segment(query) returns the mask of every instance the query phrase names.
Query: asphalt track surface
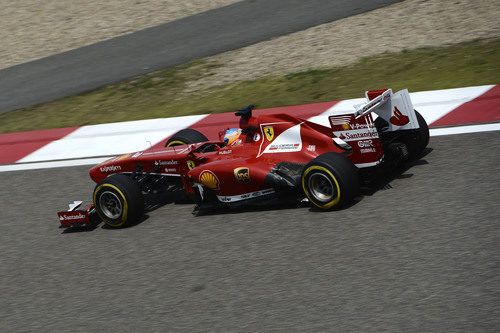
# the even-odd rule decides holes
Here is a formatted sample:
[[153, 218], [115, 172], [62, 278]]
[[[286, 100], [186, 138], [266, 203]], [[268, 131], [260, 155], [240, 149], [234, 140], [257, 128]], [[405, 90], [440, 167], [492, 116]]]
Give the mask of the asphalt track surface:
[[325, 213], [310, 211], [307, 206], [273, 207], [266, 209], [249, 209], [196, 217], [191, 215], [193, 205], [169, 204], [148, 213], [148, 218], [134, 227], [116, 230], [99, 227], [90, 232], [62, 233], [55, 213], [73, 199], [89, 199], [93, 186], [88, 176], [88, 167], [50, 169], [3, 173], [0, 179], [1, 231], [0, 238], [0, 332], [35, 331], [133, 332], [140, 331], [162, 332], [169, 331], [268, 331], [301, 332], [324, 331], [401, 332], [500, 331], [499, 292], [499, 212], [500, 156], [495, 144], [500, 141], [500, 131], [493, 132], [432, 137], [427, 154], [409, 168], [395, 173], [387, 185], [372, 194], [367, 192], [352, 206], [343, 210]]
[[224, 7], [216, 9], [147, 29], [27, 63], [0, 70], [0, 112], [21, 108], [85, 92], [132, 77], [144, 74], [200, 58], [239, 48], [278, 36], [302, 30], [313, 26], [375, 9], [401, 0], [246, 0]]

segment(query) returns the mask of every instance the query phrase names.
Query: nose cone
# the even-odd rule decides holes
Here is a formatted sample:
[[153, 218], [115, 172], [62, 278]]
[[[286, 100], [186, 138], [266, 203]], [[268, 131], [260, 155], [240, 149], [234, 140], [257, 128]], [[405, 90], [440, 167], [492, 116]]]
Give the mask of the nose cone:
[[89, 172], [90, 177], [94, 182], [98, 183], [108, 176], [109, 174], [118, 173], [122, 170], [122, 166], [123, 160], [127, 159], [129, 155], [123, 155], [125, 156], [115, 157], [107, 160], [91, 168]]
[[106, 165], [106, 161], [102, 163], [97, 165], [91, 168], [89, 171], [90, 178], [96, 183], [98, 183], [106, 177], [107, 175], [100, 171], [100, 168], [104, 167]]

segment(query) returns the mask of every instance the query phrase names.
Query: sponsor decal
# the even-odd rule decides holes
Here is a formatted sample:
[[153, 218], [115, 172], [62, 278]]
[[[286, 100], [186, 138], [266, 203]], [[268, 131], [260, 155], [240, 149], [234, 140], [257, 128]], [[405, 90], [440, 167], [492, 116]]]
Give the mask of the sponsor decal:
[[224, 155], [233, 153], [232, 152], [232, 150], [221, 150], [217, 153], [220, 155]]
[[263, 126], [264, 133], [268, 141], [272, 141], [274, 137], [274, 130], [273, 126], [265, 126], [264, 128]]
[[298, 143], [288, 143], [286, 144], [274, 144], [269, 146], [269, 150], [288, 151], [293, 151], [300, 150], [300, 144]]
[[363, 130], [353, 130], [341, 132], [334, 132], [334, 134], [344, 141], [349, 141], [363, 139], [367, 139], [378, 138], [378, 132], [374, 129], [367, 129]]
[[406, 125], [409, 121], [409, 117], [405, 115], [404, 115], [399, 111], [397, 107], [395, 107], [394, 114], [390, 119], [390, 122], [394, 125], [398, 126], [402, 126]]
[[253, 137], [253, 141], [256, 142], [260, 140], [261, 136], [259, 133], [255, 133]]
[[248, 167], [240, 167], [235, 169], [234, 168], [234, 173], [235, 177], [239, 182], [243, 183], [247, 183], [251, 180]]
[[73, 220], [85, 219], [86, 217], [86, 215], [80, 213], [77, 215], [63, 215], [59, 216], [60, 221]]
[[275, 192], [274, 189], [265, 189], [267, 190], [263, 190], [239, 195], [231, 196], [217, 196], [218, 200], [222, 202], [234, 202], [243, 200], [251, 198], [255, 198], [261, 196], [267, 195]]
[[165, 168], [165, 170], [164, 168], [165, 172], [169, 173], [170, 172], [175, 172], [178, 170], [174, 168]]
[[189, 170], [191, 170], [195, 168], [196, 166], [194, 162], [190, 160], [187, 160], [186, 163]]
[[163, 161], [155, 162], [155, 164], [164, 165], [177, 165], [178, 163], [178, 161], [174, 160], [169, 160], [167, 161]]
[[119, 157], [114, 157], [112, 158], [111, 158], [107, 160], [106, 160], [102, 163], [109, 163], [117, 160], [118, 158]]
[[[337, 138], [341, 140], [343, 144], [347, 144], [354, 148], [357, 147], [353, 152], [351, 156], [351, 160], [357, 167], [365, 167], [378, 164], [383, 157], [383, 152], [380, 146], [379, 136], [373, 121], [372, 115], [368, 112], [367, 114], [357, 117], [353, 114], [349, 114], [332, 116], [329, 118], [333, 132]], [[347, 129], [343, 124], [348, 124]]]
[[360, 148], [367, 147], [373, 147], [374, 145], [373, 140], [360, 140], [362, 141], [358, 141], [358, 145]]
[[131, 156], [133, 157], [131, 158], [136, 158], [142, 155], [144, 153], [142, 152], [137, 152]]
[[117, 160], [121, 160], [126, 158], [130, 156], [132, 154], [127, 154], [123, 155], [117, 158]]
[[316, 146], [314, 145], [309, 145], [307, 148], [307, 150], [312, 152], [316, 151]]
[[[266, 153], [275, 153], [294, 152], [302, 150], [301, 129], [301, 124], [286, 123], [282, 123], [284, 128], [288, 124], [293, 126], [288, 128], [284, 131], [275, 137], [269, 145], [265, 146], [267, 142], [266, 140], [261, 141], [258, 157]], [[267, 136], [267, 128], [273, 126], [263, 126], [262, 129]], [[275, 131], [273, 130], [272, 134], [275, 135]]]
[[353, 130], [360, 129], [365, 129], [369, 127], [368, 124], [364, 123], [365, 124], [355, 123], [353, 124], [349, 124], [349, 128]]
[[[339, 125], [343, 127], [345, 126], [343, 125], [348, 125], [352, 116], [352, 114], [349, 114], [345, 115], [335, 115], [330, 117], [331, 123], [334, 125]], [[344, 129], [348, 129], [348, 126], [347, 128]]]
[[121, 166], [117, 165], [114, 165], [110, 166], [100, 167], [100, 171], [103, 172], [112, 172], [121, 170]]
[[[369, 124], [366, 122], [366, 118], [357, 118], [352, 114], [345, 115], [336, 115], [329, 117], [332, 126], [340, 126], [344, 130], [350, 130], [365, 129], [370, 128]], [[340, 130], [340, 127], [335, 130]]]
[[200, 182], [204, 185], [213, 190], [218, 190], [219, 188], [219, 181], [216, 175], [212, 172], [208, 170], [205, 170], [200, 174], [199, 178]]

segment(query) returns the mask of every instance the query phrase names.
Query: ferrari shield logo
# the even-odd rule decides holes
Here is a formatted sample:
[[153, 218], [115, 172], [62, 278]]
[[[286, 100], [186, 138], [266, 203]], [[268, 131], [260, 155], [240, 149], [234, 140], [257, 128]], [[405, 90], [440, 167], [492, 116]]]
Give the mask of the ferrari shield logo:
[[187, 163], [187, 166], [189, 170], [191, 170], [195, 168], [196, 166], [194, 162], [190, 160], [189, 160], [185, 163]]
[[235, 177], [239, 182], [243, 183], [247, 183], [250, 181], [249, 168], [245, 167], [241, 167], [234, 169], [234, 173]]
[[274, 137], [274, 130], [272, 126], [266, 126], [263, 128], [265, 135], [265, 136], [268, 141], [272, 141]]

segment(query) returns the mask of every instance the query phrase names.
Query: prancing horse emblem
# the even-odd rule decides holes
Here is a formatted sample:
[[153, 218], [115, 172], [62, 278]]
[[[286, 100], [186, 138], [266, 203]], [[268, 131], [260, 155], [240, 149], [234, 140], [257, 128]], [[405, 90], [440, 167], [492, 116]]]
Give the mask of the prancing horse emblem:
[[263, 128], [265, 136], [268, 141], [272, 141], [274, 137], [274, 130], [272, 126], [267, 126]]
[[190, 160], [188, 160], [186, 161], [188, 169], [191, 170], [195, 168], [196, 166], [194, 162]]

